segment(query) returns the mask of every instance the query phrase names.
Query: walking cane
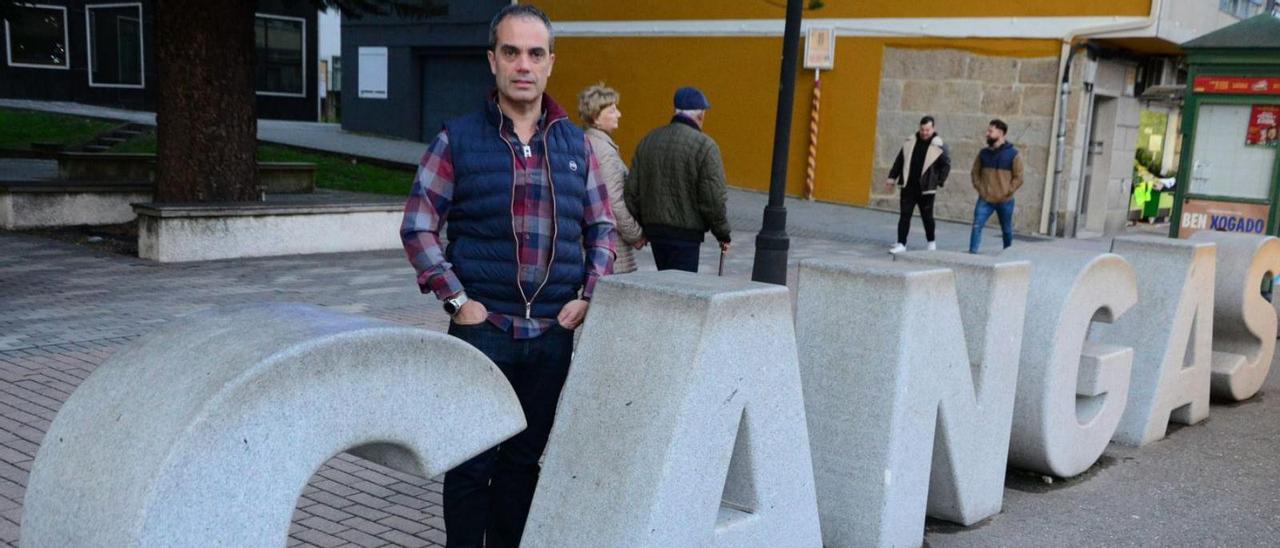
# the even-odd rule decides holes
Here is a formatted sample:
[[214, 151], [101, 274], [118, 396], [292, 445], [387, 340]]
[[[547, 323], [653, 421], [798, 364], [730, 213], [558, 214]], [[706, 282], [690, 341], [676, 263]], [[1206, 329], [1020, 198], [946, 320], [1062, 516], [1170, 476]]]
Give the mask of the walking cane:
[[727, 254], [725, 250], [721, 249], [719, 261], [718, 276], [722, 277], [724, 273], [725, 259]]

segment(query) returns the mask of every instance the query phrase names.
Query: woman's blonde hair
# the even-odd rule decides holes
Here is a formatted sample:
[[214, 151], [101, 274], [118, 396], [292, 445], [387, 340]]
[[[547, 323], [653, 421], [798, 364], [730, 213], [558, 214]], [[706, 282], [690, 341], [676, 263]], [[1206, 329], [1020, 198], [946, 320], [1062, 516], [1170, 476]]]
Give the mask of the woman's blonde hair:
[[578, 112], [584, 123], [588, 125], [594, 124], [596, 116], [603, 110], [610, 106], [618, 103], [620, 97], [617, 91], [600, 82], [586, 88], [578, 94]]

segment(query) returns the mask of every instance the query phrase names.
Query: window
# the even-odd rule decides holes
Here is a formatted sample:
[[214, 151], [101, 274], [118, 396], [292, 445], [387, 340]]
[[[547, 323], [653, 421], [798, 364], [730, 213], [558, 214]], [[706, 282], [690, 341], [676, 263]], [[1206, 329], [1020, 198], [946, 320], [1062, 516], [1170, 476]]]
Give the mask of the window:
[[305, 19], [299, 18], [257, 14], [255, 21], [255, 36], [257, 52], [256, 83], [257, 92], [262, 95], [276, 95], [305, 97]]
[[1189, 191], [1195, 194], [1221, 197], [1266, 200], [1269, 195], [1276, 154], [1276, 149], [1267, 147], [1251, 147], [1246, 145], [1252, 105], [1220, 104], [1202, 104], [1199, 109], [1192, 159], [1193, 163]]
[[94, 87], [144, 88], [144, 77], [142, 31], [142, 8], [140, 3], [129, 4], [107, 4], [86, 6], [86, 24], [89, 85]]
[[61, 6], [40, 5], [26, 6], [18, 5], [13, 7], [17, 15], [15, 21], [5, 20], [7, 42], [7, 58], [9, 66], [68, 70], [69, 66], [67, 23], [67, 9]]
[[330, 90], [337, 92], [341, 92], [342, 74], [342, 70], [341, 57], [339, 56], [332, 57], [331, 67]]
[[1269, 0], [1219, 0], [1220, 10], [1236, 17], [1243, 19], [1262, 13], [1267, 6]]

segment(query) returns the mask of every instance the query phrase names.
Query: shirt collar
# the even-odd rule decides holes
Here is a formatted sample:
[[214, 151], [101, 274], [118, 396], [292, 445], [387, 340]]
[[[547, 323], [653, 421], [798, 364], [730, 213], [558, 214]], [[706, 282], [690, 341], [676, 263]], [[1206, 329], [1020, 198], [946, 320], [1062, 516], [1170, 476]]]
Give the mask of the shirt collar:
[[688, 126], [700, 132], [702, 131], [696, 121], [689, 117], [681, 114], [676, 114], [671, 118], [671, 123], [680, 123]]
[[[562, 118], [567, 118], [568, 114], [563, 109], [550, 95], [544, 93], [542, 97], [542, 111], [537, 124], [538, 131], [545, 129], [547, 125]], [[498, 100], [498, 92], [496, 88], [490, 92], [485, 110], [491, 123], [496, 126], [513, 127], [513, 121], [503, 113], [499, 107]]]

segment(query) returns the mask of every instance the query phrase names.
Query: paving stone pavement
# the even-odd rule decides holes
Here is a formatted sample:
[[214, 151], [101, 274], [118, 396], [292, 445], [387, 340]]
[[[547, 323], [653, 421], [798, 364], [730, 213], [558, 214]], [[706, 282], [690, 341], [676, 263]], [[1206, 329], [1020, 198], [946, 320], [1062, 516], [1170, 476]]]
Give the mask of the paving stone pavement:
[[[268, 301], [303, 302], [435, 330], [445, 330], [448, 320], [434, 300], [418, 294], [409, 265], [398, 251], [287, 257], [166, 265], [21, 233], [0, 231], [0, 543], [17, 545], [27, 475], [42, 438], [60, 405], [94, 368], [135, 339], [183, 315], [215, 306]], [[930, 521], [924, 541], [931, 546], [1062, 546], [1275, 545], [1280, 533], [1280, 477], [1273, 471], [1280, 433], [1280, 398], [1267, 397], [1280, 388], [1275, 366], [1261, 396], [1240, 404], [1213, 407], [1207, 424], [1172, 429], [1169, 438], [1138, 450], [1112, 445], [1099, 463], [1081, 478], [1047, 483], [1040, 477], [1010, 472], [1003, 513], [968, 529]], [[316, 472], [297, 503], [288, 546], [441, 546], [444, 540], [440, 481], [402, 474], [347, 455], [337, 455]], [[885, 257], [896, 227], [896, 213], [788, 199], [793, 285], [795, 260], [813, 257]], [[728, 202], [736, 239], [725, 263], [727, 276], [748, 278], [765, 195], [731, 189]], [[270, 140], [308, 139], [312, 148], [351, 147], [331, 126], [282, 123]], [[7, 104], [1, 105], [150, 121], [145, 113], [110, 113], [70, 104]], [[939, 222], [938, 244], [941, 249], [966, 250], [969, 231], [966, 224]], [[420, 153], [421, 144], [399, 143], [392, 149], [378, 139], [370, 150], [392, 151], [398, 159], [412, 164]], [[1052, 244], [1094, 250], [1108, 249], [1108, 239], [1058, 241]], [[702, 247], [702, 272], [714, 274], [719, 255], [710, 242]], [[984, 253], [997, 252], [999, 233], [986, 230]], [[909, 248], [923, 247], [919, 220], [915, 220]], [[651, 255], [645, 250], [637, 255], [642, 269], [653, 269]], [[47, 165], [31, 164], [28, 169], [48, 171]], [[1035, 237], [1020, 237], [1021, 246]]]
[[[94, 368], [125, 345], [176, 318], [211, 307], [253, 302], [303, 302], [435, 330], [446, 330], [448, 319], [434, 300], [420, 295], [404, 255], [397, 251], [282, 257], [166, 265], [17, 232], [0, 232], [0, 384], [0, 543], [17, 544], [26, 480], [38, 446], [60, 405]], [[290, 532], [289, 546], [439, 546], [444, 542], [440, 482], [397, 472], [345, 454], [334, 457], [317, 472], [299, 500]], [[793, 257], [883, 254], [884, 242], [854, 244], [818, 239], [796, 238]], [[738, 242], [726, 262], [726, 276], [750, 277], [753, 232], [737, 231]], [[737, 197], [738, 225], [748, 225], [764, 198], [745, 194]], [[714, 273], [719, 257], [717, 249], [709, 243], [703, 246], [703, 271]], [[638, 253], [642, 268], [653, 269], [650, 252]]]
[[[434, 300], [419, 294], [404, 256], [397, 251], [282, 257], [165, 265], [27, 234], [0, 231], [0, 542], [14, 546], [19, 537], [23, 494], [34, 455], [59, 406], [95, 367], [135, 339], [183, 315], [211, 307], [250, 302], [303, 302], [435, 330], [445, 330], [448, 320]], [[1280, 534], [1274, 518], [1280, 503], [1280, 485], [1272, 469], [1275, 440], [1280, 438], [1280, 400], [1258, 398], [1246, 404], [1214, 407], [1209, 426], [1189, 427], [1141, 451], [1114, 446], [1085, 478], [1044, 486], [1038, 477], [1010, 475], [1004, 514], [969, 530], [931, 522], [925, 539], [932, 546], [1036, 545], [1265, 544]], [[396, 472], [348, 455], [336, 455], [317, 472], [297, 502], [288, 546], [441, 546], [444, 539], [440, 481]], [[893, 235], [894, 214], [819, 204], [793, 202], [793, 235], [791, 263], [809, 257], [883, 257]], [[731, 216], [739, 229], [726, 263], [726, 276], [749, 278], [761, 194], [731, 192]], [[967, 226], [942, 223], [939, 238], [941, 247], [960, 250], [967, 240]], [[702, 272], [714, 274], [719, 251], [709, 242], [702, 249]], [[1106, 241], [1071, 241], [1054, 244], [1105, 250]], [[650, 252], [637, 254], [642, 269], [653, 269]], [[1265, 389], [1276, 390], [1275, 373]]]

